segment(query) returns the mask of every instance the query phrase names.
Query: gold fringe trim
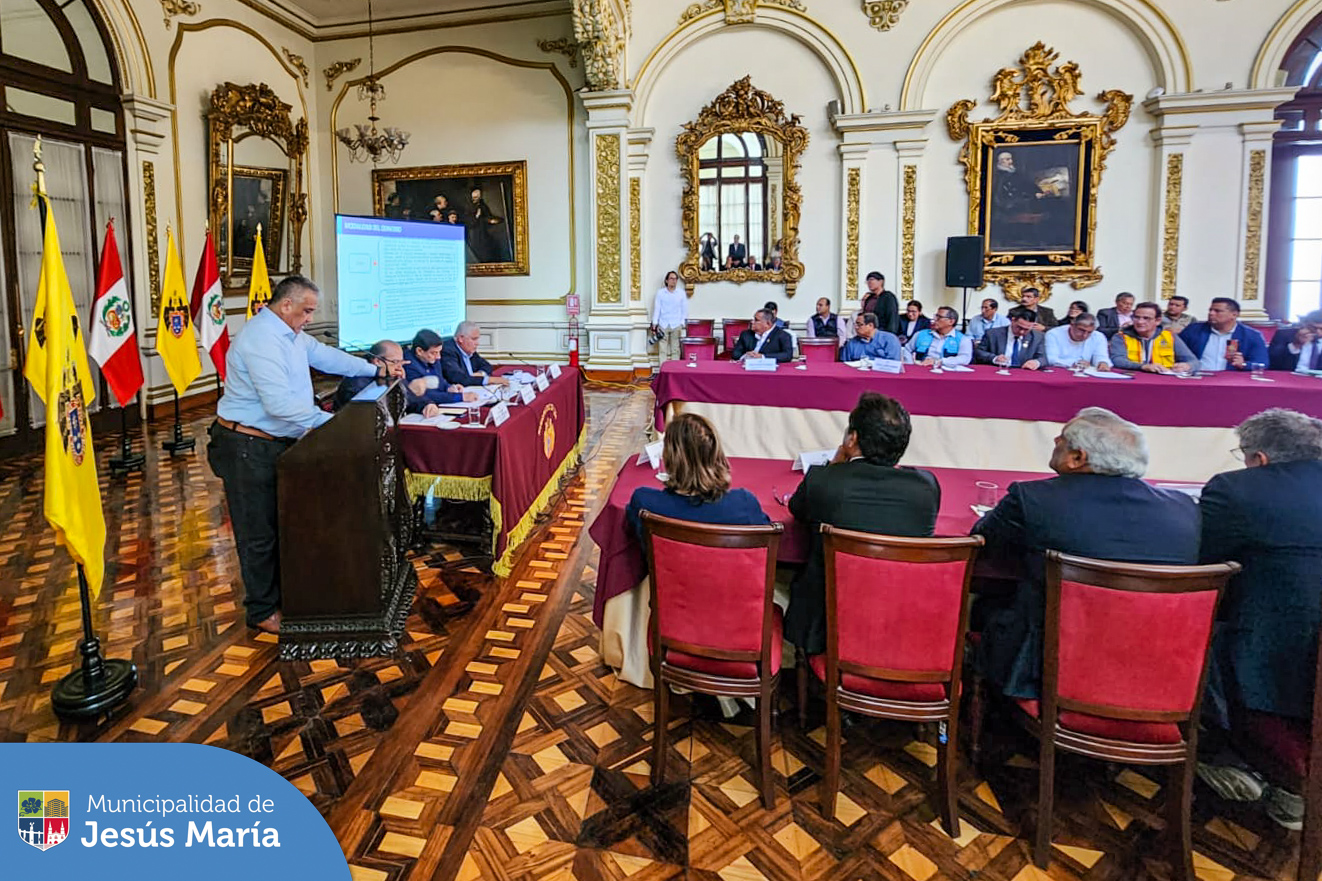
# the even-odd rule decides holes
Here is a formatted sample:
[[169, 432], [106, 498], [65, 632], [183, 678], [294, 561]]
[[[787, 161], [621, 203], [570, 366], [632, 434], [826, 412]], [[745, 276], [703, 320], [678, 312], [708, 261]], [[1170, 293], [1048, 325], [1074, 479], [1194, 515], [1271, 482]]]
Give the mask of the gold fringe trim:
[[[576, 465], [587, 432], [584, 425], [574, 445], [550, 477], [523, 517], [510, 530], [504, 554], [493, 563], [493, 573], [500, 577], [506, 577], [512, 572], [512, 558], [519, 547], [528, 537], [535, 527], [535, 521], [558, 491], [560, 482], [566, 473]], [[493, 557], [495, 551], [494, 544], [500, 532], [501, 516], [500, 505], [493, 494], [490, 498], [490, 506], [493, 525]]]
[[434, 496], [448, 499], [464, 501], [484, 501], [492, 497], [491, 487], [492, 481], [491, 476], [475, 477], [431, 474], [406, 472], [406, 486], [410, 497], [415, 499], [424, 496], [430, 491]]

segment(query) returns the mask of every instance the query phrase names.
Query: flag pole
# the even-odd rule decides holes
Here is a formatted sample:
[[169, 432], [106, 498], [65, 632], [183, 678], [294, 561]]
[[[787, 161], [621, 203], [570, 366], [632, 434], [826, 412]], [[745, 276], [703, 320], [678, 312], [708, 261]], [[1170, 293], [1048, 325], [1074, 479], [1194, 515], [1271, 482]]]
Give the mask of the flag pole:
[[167, 452], [173, 457], [193, 450], [195, 446], [195, 439], [191, 437], [184, 437], [180, 413], [180, 398], [176, 389], [173, 394], [173, 406], [174, 416], [173, 435], [172, 439], [162, 443], [162, 449]]
[[131, 443], [126, 405], [121, 407], [121, 424], [120, 447], [119, 456], [110, 458], [108, 465], [112, 476], [122, 476], [135, 471], [143, 470], [145, 462], [145, 455], [141, 453], [134, 453]]

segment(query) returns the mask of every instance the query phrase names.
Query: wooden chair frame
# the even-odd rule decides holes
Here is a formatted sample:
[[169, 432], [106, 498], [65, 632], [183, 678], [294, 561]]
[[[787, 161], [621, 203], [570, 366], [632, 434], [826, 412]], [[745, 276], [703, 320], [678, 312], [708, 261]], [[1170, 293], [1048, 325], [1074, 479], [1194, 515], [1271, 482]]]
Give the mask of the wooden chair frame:
[[[985, 540], [980, 536], [950, 537], [903, 537], [844, 530], [822, 524], [826, 571], [826, 675], [825, 680], [827, 741], [820, 800], [824, 817], [833, 818], [840, 777], [841, 727], [840, 710], [848, 710], [869, 716], [921, 723], [936, 722], [944, 726], [944, 740], [938, 739], [937, 796], [943, 828], [953, 838], [959, 838], [957, 778], [960, 687], [971, 598], [970, 589], [974, 561]], [[961, 591], [959, 622], [949, 669], [922, 671], [887, 669], [840, 661], [836, 623], [839, 619], [836, 580], [836, 552], [874, 559], [918, 563], [964, 562], [965, 569]], [[949, 698], [930, 702], [891, 700], [849, 691], [841, 683], [841, 673], [900, 682], [946, 684]], [[806, 722], [808, 675], [806, 659], [800, 654], [796, 659], [800, 725]]]
[[[764, 807], [770, 809], [775, 805], [771, 755], [771, 709], [780, 673], [770, 674], [773, 631], [773, 599], [777, 553], [783, 524], [775, 523], [763, 526], [733, 526], [692, 523], [642, 511], [641, 516], [649, 570], [651, 613], [649, 624], [651, 665], [654, 679], [654, 724], [652, 781], [655, 786], [663, 780], [669, 716], [669, 685], [674, 684], [693, 691], [716, 696], [756, 698], [758, 721], [756, 729], [760, 793]], [[756, 652], [719, 649], [661, 637], [654, 541], [656, 537], [700, 546], [733, 549], [766, 549], [760, 648]], [[756, 663], [760, 674], [750, 679], [719, 676], [670, 665], [664, 659], [670, 650], [713, 660]]]
[[[1043, 870], [1049, 865], [1054, 797], [1055, 750], [1059, 749], [1106, 761], [1150, 765], [1168, 765], [1171, 769], [1167, 795], [1168, 826], [1171, 833], [1171, 860], [1175, 878], [1194, 881], [1190, 819], [1197, 744], [1197, 725], [1207, 673], [1213, 628], [1209, 627], [1197, 689], [1190, 712], [1150, 711], [1065, 699], [1058, 694], [1061, 601], [1063, 580], [1075, 581], [1102, 588], [1143, 593], [1187, 593], [1216, 591], [1213, 619], [1226, 583], [1241, 568], [1235, 562], [1200, 566], [1170, 566], [1110, 562], [1047, 551], [1042, 693], [1038, 720], [1021, 711], [1021, 720], [1040, 743], [1038, 816], [1033, 845], [1033, 862]], [[1061, 709], [1121, 721], [1177, 724], [1182, 738], [1178, 744], [1153, 744], [1115, 740], [1060, 728], [1058, 720]]]

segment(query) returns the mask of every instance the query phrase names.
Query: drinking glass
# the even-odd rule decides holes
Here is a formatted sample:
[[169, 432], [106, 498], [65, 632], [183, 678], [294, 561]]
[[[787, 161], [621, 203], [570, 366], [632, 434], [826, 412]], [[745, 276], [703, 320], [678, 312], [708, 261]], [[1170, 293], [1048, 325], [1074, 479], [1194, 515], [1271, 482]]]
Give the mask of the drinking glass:
[[976, 481], [975, 486], [976, 490], [977, 506], [984, 509], [989, 510], [995, 507], [998, 499], [999, 487], [997, 483], [985, 481]]
[[1249, 362], [1249, 367], [1251, 374], [1254, 379], [1263, 379], [1266, 367], [1266, 364], [1262, 362]]
[[697, 352], [690, 352], [688, 355], [688, 365], [691, 367], [696, 367], [698, 359]]

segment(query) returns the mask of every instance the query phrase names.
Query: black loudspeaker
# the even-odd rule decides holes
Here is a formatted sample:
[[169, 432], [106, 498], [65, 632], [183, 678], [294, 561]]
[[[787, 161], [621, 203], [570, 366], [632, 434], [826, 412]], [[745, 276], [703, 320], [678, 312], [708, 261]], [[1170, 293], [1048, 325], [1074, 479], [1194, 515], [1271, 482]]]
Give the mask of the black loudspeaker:
[[980, 287], [983, 283], [983, 239], [981, 235], [948, 237], [946, 259], [946, 286], [955, 288]]

